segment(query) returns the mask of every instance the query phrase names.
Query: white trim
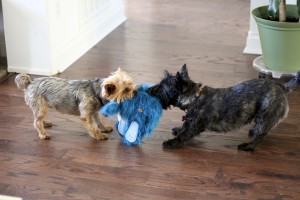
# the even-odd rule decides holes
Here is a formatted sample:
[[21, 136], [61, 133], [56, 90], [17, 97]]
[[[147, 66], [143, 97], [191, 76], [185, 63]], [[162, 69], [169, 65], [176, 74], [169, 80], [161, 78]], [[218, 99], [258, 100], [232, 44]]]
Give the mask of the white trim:
[[250, 32], [249, 30], [247, 39], [246, 44], [246, 46], [243, 52], [243, 53], [252, 54], [262, 54], [261, 46], [260, 41], [259, 34], [256, 32]]
[[27, 68], [19, 67], [9, 66], [8, 68], [8, 72], [24, 73], [29, 74], [39, 75], [48, 76], [54, 75], [58, 73], [58, 71], [54, 71], [49, 69], [43, 68]]
[[21, 197], [17, 197], [2, 195], [0, 195], [0, 200], [22, 200], [22, 198]]

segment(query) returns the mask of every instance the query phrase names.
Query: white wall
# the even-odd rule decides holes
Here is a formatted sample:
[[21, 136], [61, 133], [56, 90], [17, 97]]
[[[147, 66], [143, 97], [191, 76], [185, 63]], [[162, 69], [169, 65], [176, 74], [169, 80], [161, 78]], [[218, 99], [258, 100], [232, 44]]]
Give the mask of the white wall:
[[[253, 9], [264, 5], [268, 5], [269, 1], [270, 0], [251, 0], [250, 11], [250, 21], [249, 26], [250, 24], [250, 30], [249, 28], [246, 44], [246, 46], [244, 50], [244, 53], [253, 54], [262, 54], [262, 53], [259, 36], [257, 26], [255, 21], [253, 17], [252, 18], [252, 13], [251, 13]], [[287, 0], [287, 4], [295, 4], [296, 2], [296, 0]]]
[[63, 71], [81, 56], [119, 25], [126, 20], [124, 4], [123, 0], [3, 0], [4, 24], [8, 65], [8, 71], [13, 72], [34, 74], [41, 75], [52, 75]]

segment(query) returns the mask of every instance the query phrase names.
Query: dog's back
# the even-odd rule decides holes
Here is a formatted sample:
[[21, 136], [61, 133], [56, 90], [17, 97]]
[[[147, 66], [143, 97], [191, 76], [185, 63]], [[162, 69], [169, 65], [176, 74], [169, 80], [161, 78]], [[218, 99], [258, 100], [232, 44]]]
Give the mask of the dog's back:
[[[190, 107], [207, 118], [207, 129], [219, 132], [224, 132], [233, 130], [239, 128], [255, 119], [256, 120], [268, 117], [269, 121], [273, 119], [278, 122], [278, 120], [286, 117], [288, 110], [287, 89], [282, 85], [269, 80], [258, 80], [254, 79], [254, 80], [247, 81], [228, 88], [218, 88], [218, 89], [207, 87], [203, 90], [201, 95]], [[274, 122], [272, 126], [278, 124]]]
[[[54, 77], [45, 77], [37, 78], [32, 81], [28, 75], [24, 74], [20, 74], [16, 77], [15, 81], [19, 89], [24, 89], [26, 103], [32, 108], [36, 105], [41, 104], [48, 107], [54, 108], [60, 112], [75, 115], [79, 115], [79, 104], [82, 98], [88, 97], [90, 99], [94, 99], [94, 97], [100, 95], [100, 89], [101, 83], [97, 84], [99, 88], [98, 95], [95, 94], [96, 91], [93, 88], [93, 81], [77, 80], [68, 80], [60, 78]], [[96, 107], [91, 105], [95, 110], [100, 108], [99, 102], [95, 102]], [[94, 100], [97, 101], [97, 98]]]
[[[63, 79], [54, 77], [45, 77], [37, 78], [32, 81], [32, 80], [29, 75], [21, 73], [16, 76], [15, 81], [16, 84], [19, 89], [28, 90], [34, 90], [34, 92], [39, 93], [43, 93], [41, 88], [42, 86], [45, 90], [50, 87], [54, 85], [57, 85], [57, 87], [61, 86], [61, 85], [66, 83], [67, 81]], [[58, 83], [60, 82], [61, 84]], [[41, 90], [40, 92], [38, 91]]]

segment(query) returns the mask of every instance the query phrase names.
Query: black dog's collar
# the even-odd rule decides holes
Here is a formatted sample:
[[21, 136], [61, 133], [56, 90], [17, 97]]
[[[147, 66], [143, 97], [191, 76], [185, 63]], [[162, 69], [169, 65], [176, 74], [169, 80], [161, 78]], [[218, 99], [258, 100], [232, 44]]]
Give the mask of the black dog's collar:
[[198, 89], [195, 94], [196, 97], [199, 97], [200, 96], [202, 91], [204, 87], [204, 85], [201, 85]]

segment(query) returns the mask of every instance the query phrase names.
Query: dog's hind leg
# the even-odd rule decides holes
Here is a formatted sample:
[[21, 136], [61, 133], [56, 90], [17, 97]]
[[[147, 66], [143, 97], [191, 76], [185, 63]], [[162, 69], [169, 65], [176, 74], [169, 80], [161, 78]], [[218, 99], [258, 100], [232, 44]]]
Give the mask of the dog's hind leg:
[[52, 122], [44, 119], [43, 122], [45, 128], [52, 127], [53, 123], [52, 125]]
[[272, 128], [276, 126], [279, 120], [270, 120], [264, 119], [264, 120], [260, 118], [256, 118], [256, 123], [252, 129], [249, 132], [248, 136], [253, 138], [251, 142], [247, 143], [243, 143], [239, 145], [238, 146], [238, 150], [249, 151], [254, 151], [256, 147], [257, 146], [262, 143], [265, 139], [267, 134]]
[[254, 137], [251, 142], [247, 143], [243, 143], [239, 145], [238, 146], [238, 150], [249, 151], [254, 151], [256, 147], [257, 146], [261, 144], [265, 139], [267, 135], [267, 133], [279, 123], [280, 117], [276, 116], [276, 115], [271, 118], [270, 117], [268, 114], [266, 114], [261, 117], [256, 118], [254, 127], [251, 129], [250, 130], [248, 136], [251, 137], [249, 138]]
[[113, 127], [109, 125], [104, 125], [101, 120], [100, 115], [99, 116], [98, 112], [95, 112], [93, 117], [94, 119], [98, 125], [98, 127], [102, 132], [107, 133], [111, 132], [113, 129]]
[[44, 119], [48, 111], [48, 109], [47, 105], [42, 102], [44, 102], [43, 99], [40, 99], [36, 104], [34, 108], [32, 105], [34, 117], [34, 126], [38, 132], [40, 139], [44, 139], [45, 140], [50, 139], [50, 136], [48, 136], [44, 128]]
[[285, 102], [283, 101], [278, 104], [279, 105], [275, 104], [270, 106], [265, 110], [257, 114], [254, 127], [250, 130], [248, 136], [251, 137], [249, 138], [254, 137], [252, 141], [248, 143], [245, 143], [238, 145], [238, 150], [248, 151], [252, 151], [260, 144], [264, 141], [268, 132], [273, 128], [275, 128], [278, 123], [287, 116], [288, 110], [288, 106], [287, 101]]
[[254, 137], [254, 138], [251, 142], [247, 143], [243, 143], [239, 145], [238, 146], [238, 150], [247, 151], [254, 151], [256, 147], [262, 143], [266, 139], [267, 133], [263, 133], [265, 134], [261, 134]]

